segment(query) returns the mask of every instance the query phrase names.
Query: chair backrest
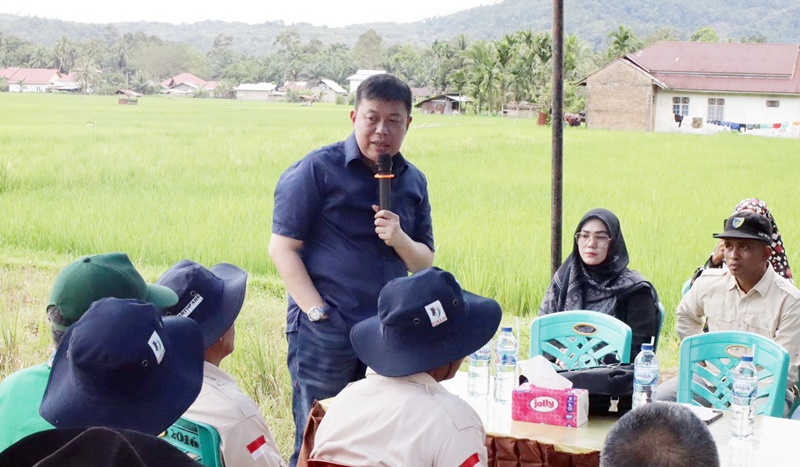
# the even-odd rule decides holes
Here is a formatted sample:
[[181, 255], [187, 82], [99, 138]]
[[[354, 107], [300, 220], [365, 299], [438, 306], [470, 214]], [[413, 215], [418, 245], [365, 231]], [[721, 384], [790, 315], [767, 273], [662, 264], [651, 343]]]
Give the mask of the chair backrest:
[[565, 369], [588, 368], [602, 365], [605, 355], [616, 354], [621, 363], [630, 363], [632, 332], [627, 324], [609, 315], [593, 311], [578, 310], [553, 313], [535, 318], [531, 325], [530, 356], [541, 355], [554, 357], [565, 365]]
[[221, 453], [220, 449], [221, 445], [219, 434], [215, 428], [207, 424], [181, 417], [161, 435], [164, 439], [200, 464], [207, 467], [222, 467]]
[[681, 293], [682, 296], [686, 294], [690, 289], [692, 286], [692, 279], [688, 279], [682, 286]]
[[732, 372], [739, 362], [742, 354], [749, 354], [754, 343], [756, 347], [754, 362], [758, 370], [759, 383], [757, 392], [756, 413], [779, 417], [783, 417], [789, 361], [788, 352], [781, 346], [768, 338], [752, 333], [740, 331], [718, 331], [690, 336], [683, 341], [680, 348], [677, 402], [701, 405], [694, 397], [700, 397], [718, 409], [726, 409], [730, 406], [732, 395]]
[[662, 303], [659, 301], [657, 305], [659, 313], [659, 319], [656, 333], [654, 343], [654, 349], [658, 350], [657, 349], [660, 335], [666, 315], [666, 310]]

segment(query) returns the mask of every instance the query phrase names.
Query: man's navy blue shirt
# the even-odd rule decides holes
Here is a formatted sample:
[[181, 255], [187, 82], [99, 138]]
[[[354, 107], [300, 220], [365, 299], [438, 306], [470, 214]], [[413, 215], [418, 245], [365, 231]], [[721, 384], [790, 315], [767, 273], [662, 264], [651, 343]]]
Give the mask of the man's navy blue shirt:
[[[303, 241], [303, 247], [300, 254], [312, 281], [325, 302], [325, 309], [334, 325], [345, 332], [354, 324], [376, 314], [378, 293], [389, 280], [409, 274], [401, 258], [375, 234], [373, 205], [378, 205], [378, 180], [363, 161], [355, 137], [352, 133], [346, 140], [315, 150], [291, 166], [282, 174], [275, 189], [272, 233]], [[399, 216], [402, 230], [415, 241], [425, 244], [433, 251], [433, 233], [426, 179], [423, 173], [398, 154], [393, 158], [392, 211]], [[300, 309], [290, 296], [286, 332], [296, 331]]]

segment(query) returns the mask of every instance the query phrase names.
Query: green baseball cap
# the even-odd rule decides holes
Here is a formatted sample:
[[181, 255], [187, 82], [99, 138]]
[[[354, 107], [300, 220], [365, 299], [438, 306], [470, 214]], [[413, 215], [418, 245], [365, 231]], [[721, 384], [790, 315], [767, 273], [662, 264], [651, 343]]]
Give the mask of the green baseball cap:
[[[70, 325], [76, 322], [89, 308], [92, 303], [103, 298], [138, 299], [151, 303], [159, 308], [171, 307], [178, 302], [178, 295], [168, 287], [146, 283], [125, 253], [109, 253], [82, 257], [63, 268], [56, 278], [52, 288], [48, 307], [55, 305]], [[51, 323], [56, 328], [63, 331], [62, 326]]]

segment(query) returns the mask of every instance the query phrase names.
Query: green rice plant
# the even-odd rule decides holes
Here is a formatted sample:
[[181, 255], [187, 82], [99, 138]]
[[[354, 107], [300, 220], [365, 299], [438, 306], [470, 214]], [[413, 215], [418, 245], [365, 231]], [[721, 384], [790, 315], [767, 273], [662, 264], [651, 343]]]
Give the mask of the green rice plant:
[[[11, 189], [0, 190], [0, 375], [46, 360], [52, 350], [44, 310], [51, 283], [59, 268], [83, 254], [125, 250], [150, 281], [183, 257], [209, 265], [227, 261], [250, 271], [249, 293], [238, 326], [237, 352], [222, 363], [263, 409], [284, 454], [290, 451], [293, 433], [284, 330], [286, 292], [266, 254], [271, 230], [272, 194], [279, 176], [287, 167], [313, 149], [347, 137], [352, 130], [347, 106], [241, 102], [209, 99], [142, 98], [137, 106], [119, 106], [112, 97], [0, 93], [0, 162], [13, 161]], [[722, 221], [742, 198], [760, 197], [769, 204], [783, 233], [790, 263], [800, 268], [800, 208], [792, 195], [800, 163], [800, 141], [727, 134], [708, 136], [603, 131], [569, 128], [564, 131], [563, 223], [562, 260], [571, 252], [573, 231], [582, 214], [595, 207], [607, 207], [619, 216], [631, 259], [630, 266], [653, 282], [668, 313], [658, 351], [665, 372], [676, 366], [679, 343], [674, 332], [674, 311], [679, 301], [681, 285], [710, 254]], [[527, 355], [527, 329], [550, 282], [551, 128], [538, 126], [534, 120], [416, 114], [402, 153], [427, 175], [433, 213], [437, 266], [452, 271], [466, 290], [498, 299], [504, 310], [503, 322], [514, 325], [519, 317], [521, 355]]]

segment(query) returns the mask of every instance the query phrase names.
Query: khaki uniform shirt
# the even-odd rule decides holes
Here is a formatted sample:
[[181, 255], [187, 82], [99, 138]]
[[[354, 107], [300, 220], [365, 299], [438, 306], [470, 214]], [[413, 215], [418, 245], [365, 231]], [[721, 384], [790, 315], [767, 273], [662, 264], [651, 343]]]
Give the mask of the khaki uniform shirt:
[[791, 388], [797, 380], [800, 360], [800, 292], [794, 284], [776, 273], [770, 265], [760, 280], [747, 294], [740, 289], [735, 279], [728, 269], [706, 269], [681, 301], [677, 309], [677, 320], [676, 329], [680, 338], [702, 333], [703, 317], [707, 318], [709, 331], [747, 331], [767, 337], [784, 347], [790, 356], [787, 388]]
[[275, 441], [259, 409], [250, 397], [241, 392], [233, 378], [216, 366], [208, 362], [204, 362], [204, 375], [202, 389], [196, 400], [184, 414], [185, 418], [209, 424], [217, 429], [221, 439], [221, 451], [224, 464], [228, 467], [255, 466], [284, 467], [286, 464], [280, 455]]
[[425, 372], [402, 377], [384, 377], [369, 369], [366, 378], [348, 386], [335, 398], [317, 430], [311, 458], [327, 460], [354, 466], [387, 467], [427, 467], [431, 466], [454, 467], [486, 466], [485, 431], [479, 416], [465, 401], [449, 392]]

